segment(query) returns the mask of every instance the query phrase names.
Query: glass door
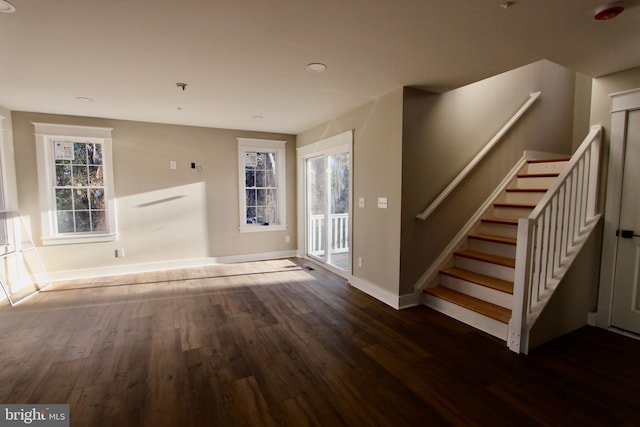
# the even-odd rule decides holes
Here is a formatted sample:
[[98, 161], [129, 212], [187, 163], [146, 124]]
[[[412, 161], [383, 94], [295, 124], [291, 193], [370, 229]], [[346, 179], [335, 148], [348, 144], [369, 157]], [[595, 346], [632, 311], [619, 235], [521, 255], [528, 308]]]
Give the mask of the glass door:
[[349, 151], [343, 151], [332, 154], [325, 154], [314, 157], [307, 158], [305, 167], [306, 171], [306, 193], [307, 255], [320, 261], [346, 272], [350, 270], [349, 230], [350, 226], [350, 166], [351, 160]]

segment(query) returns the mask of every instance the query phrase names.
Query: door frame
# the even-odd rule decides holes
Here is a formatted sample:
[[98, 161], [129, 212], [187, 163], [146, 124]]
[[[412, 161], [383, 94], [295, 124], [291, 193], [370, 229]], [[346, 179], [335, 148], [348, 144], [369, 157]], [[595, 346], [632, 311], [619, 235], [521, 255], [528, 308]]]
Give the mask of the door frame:
[[612, 104], [609, 157], [607, 177], [607, 184], [603, 233], [601, 264], [598, 298], [598, 310], [596, 320], [596, 325], [603, 328], [611, 328], [613, 296], [617, 254], [618, 238], [615, 233], [619, 228], [622, 198], [623, 173], [627, 123], [629, 112], [640, 109], [640, 88], [632, 90], [611, 94]]
[[353, 237], [353, 152], [353, 129], [333, 136], [312, 143], [301, 147], [297, 148], [297, 232], [298, 239], [297, 246], [298, 257], [308, 259], [314, 262], [318, 262], [317, 260], [306, 255], [307, 241], [307, 222], [306, 209], [307, 205], [306, 188], [306, 160], [310, 158], [326, 155], [335, 154], [339, 152], [338, 148], [343, 146], [348, 148], [350, 154], [349, 177], [349, 267], [348, 272], [325, 263], [321, 264], [326, 268], [339, 275], [347, 278], [351, 276], [352, 269], [353, 249], [352, 245]]

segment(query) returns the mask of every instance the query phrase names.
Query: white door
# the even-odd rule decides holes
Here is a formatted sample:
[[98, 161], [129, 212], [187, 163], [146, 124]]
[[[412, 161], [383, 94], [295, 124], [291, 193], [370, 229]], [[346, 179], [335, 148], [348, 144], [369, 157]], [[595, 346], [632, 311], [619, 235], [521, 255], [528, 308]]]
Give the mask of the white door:
[[624, 152], [624, 162], [622, 192], [617, 250], [617, 256], [615, 269], [611, 323], [614, 327], [640, 334], [640, 190], [640, 109], [628, 113], [626, 140]]

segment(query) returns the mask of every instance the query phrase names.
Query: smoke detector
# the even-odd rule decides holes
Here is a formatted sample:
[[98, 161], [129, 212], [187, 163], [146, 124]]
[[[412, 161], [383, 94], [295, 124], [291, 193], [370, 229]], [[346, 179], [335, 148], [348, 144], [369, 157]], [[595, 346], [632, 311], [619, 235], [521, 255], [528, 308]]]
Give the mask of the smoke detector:
[[614, 18], [624, 11], [624, 2], [620, 1], [609, 3], [600, 7], [595, 11], [594, 16], [594, 20], [609, 20]]

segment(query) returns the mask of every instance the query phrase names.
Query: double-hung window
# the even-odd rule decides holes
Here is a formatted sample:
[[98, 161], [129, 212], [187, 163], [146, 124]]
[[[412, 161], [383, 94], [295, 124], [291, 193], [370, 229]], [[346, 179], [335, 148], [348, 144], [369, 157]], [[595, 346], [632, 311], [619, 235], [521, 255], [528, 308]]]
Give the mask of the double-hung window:
[[285, 174], [285, 141], [238, 138], [239, 184], [240, 192], [239, 196], [240, 204], [240, 232], [273, 231], [286, 229]]
[[41, 210], [42, 238], [44, 244], [86, 243], [115, 240], [115, 210], [113, 192], [113, 179], [111, 153], [111, 128], [104, 128], [34, 123], [36, 139]]

